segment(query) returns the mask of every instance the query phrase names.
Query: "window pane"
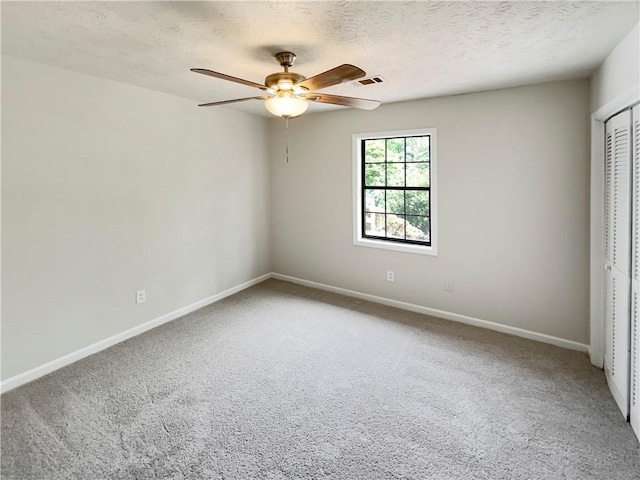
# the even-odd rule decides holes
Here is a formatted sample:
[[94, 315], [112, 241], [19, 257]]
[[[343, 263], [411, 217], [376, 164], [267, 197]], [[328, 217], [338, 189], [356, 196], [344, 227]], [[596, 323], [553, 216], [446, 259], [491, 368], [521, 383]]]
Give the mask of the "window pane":
[[417, 216], [407, 216], [406, 231], [406, 238], [410, 240], [414, 240], [429, 241], [429, 225], [427, 217]]
[[404, 144], [405, 138], [391, 138], [386, 140], [387, 155], [386, 162], [404, 162], [404, 150], [405, 146]]
[[424, 136], [422, 137], [408, 137], [406, 140], [406, 162], [429, 162], [429, 152], [430, 136]]
[[365, 212], [379, 212], [384, 213], [385, 209], [385, 190], [365, 190]]
[[412, 215], [429, 216], [429, 191], [406, 191], [406, 215]]
[[385, 162], [385, 139], [379, 139], [377, 140], [365, 140], [365, 163], [380, 162]]
[[386, 190], [386, 212], [394, 214], [405, 214], [405, 204], [404, 191], [392, 190]]
[[387, 186], [404, 186], [405, 167], [405, 163], [387, 163]]
[[407, 187], [429, 187], [429, 163], [407, 163], [406, 170], [407, 168]]
[[405, 219], [404, 215], [399, 215], [387, 214], [387, 237], [394, 238], [405, 239]]
[[365, 186], [385, 186], [385, 163], [381, 164], [365, 164]]
[[410, 163], [406, 165], [406, 177], [407, 187], [429, 187], [429, 163]]
[[385, 236], [385, 215], [376, 213], [368, 213], [364, 215], [365, 229], [365, 235], [380, 236]]

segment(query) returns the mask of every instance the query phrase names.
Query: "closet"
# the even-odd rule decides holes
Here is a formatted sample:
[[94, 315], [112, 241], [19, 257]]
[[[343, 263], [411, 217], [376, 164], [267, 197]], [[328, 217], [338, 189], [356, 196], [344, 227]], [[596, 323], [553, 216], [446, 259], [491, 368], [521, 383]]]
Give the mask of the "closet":
[[636, 105], [613, 116], [605, 124], [605, 288], [604, 296], [605, 330], [605, 353], [604, 360], [605, 374], [612, 394], [622, 413], [631, 423], [636, 435], [640, 438], [640, 320], [640, 157], [640, 106]]

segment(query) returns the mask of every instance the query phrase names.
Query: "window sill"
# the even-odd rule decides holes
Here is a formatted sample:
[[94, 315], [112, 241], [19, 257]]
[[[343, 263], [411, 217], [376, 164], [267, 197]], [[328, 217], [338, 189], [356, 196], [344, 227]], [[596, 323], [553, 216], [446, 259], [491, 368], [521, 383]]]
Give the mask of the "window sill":
[[424, 255], [437, 256], [437, 250], [434, 245], [430, 246], [426, 246], [396, 243], [370, 239], [360, 238], [354, 240], [354, 245], [366, 247], [383, 249], [408, 253], [419, 254]]

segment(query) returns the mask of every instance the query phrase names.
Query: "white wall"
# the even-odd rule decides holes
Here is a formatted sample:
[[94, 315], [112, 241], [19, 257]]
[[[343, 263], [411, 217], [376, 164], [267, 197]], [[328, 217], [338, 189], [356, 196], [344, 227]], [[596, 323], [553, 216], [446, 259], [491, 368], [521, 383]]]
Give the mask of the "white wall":
[[[272, 270], [282, 274], [496, 322], [583, 343], [589, 340], [589, 122], [589, 85], [587, 80], [545, 84], [467, 95], [385, 105], [374, 111], [343, 110], [309, 115], [290, 121], [290, 164], [285, 162], [284, 121], [273, 119], [270, 124], [272, 231]], [[352, 133], [432, 127], [438, 128], [439, 197], [439, 256], [433, 257], [354, 246], [352, 242]], [[454, 291], [450, 294], [443, 289], [444, 280], [454, 281]], [[385, 271], [395, 270], [395, 283], [385, 282]]]
[[[265, 119], [226, 109], [198, 109], [196, 102], [38, 64], [2, 56], [2, 378], [5, 379], [268, 272], [270, 268], [268, 168]], [[135, 290], [147, 289], [147, 304], [135, 306]]]
[[608, 56], [591, 78], [591, 112], [595, 112], [599, 108], [618, 97], [632, 90], [640, 91], [640, 23], [633, 28]]

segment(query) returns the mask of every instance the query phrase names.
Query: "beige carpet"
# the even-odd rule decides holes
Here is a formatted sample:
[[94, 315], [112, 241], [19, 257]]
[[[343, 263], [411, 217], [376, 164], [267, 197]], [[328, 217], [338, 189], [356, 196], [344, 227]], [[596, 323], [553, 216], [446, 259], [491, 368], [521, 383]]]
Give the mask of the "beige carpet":
[[640, 446], [615, 407], [601, 371], [591, 366], [584, 354], [286, 283], [271, 280], [79, 362], [2, 396], [1, 479], [355, 479], [640, 479]]

